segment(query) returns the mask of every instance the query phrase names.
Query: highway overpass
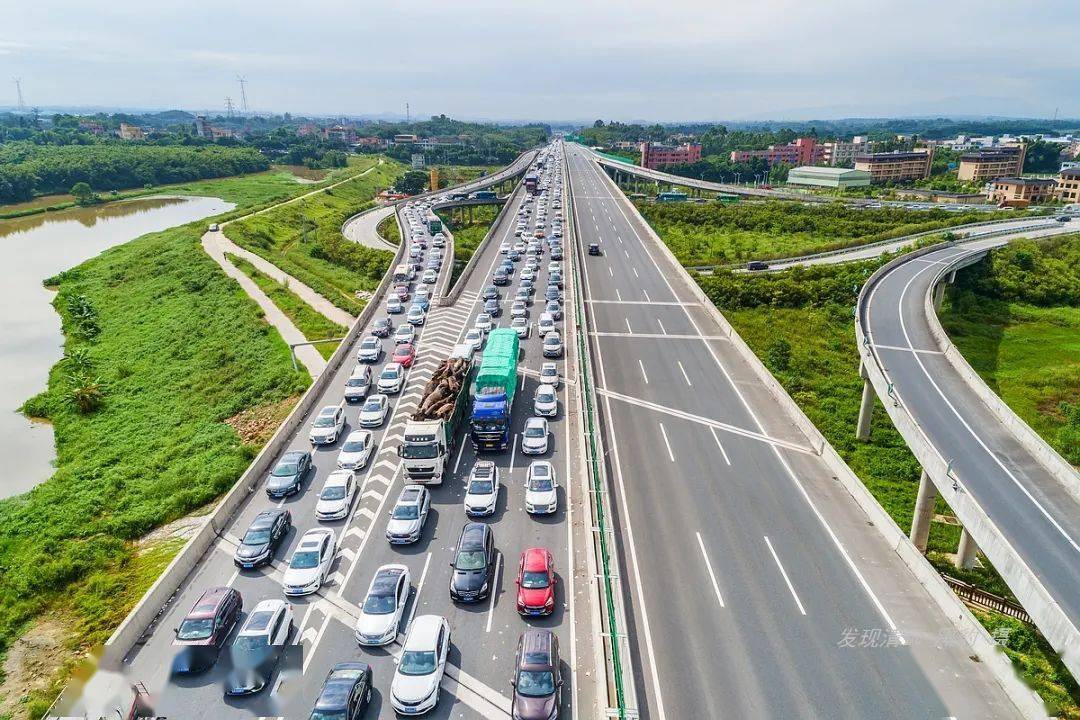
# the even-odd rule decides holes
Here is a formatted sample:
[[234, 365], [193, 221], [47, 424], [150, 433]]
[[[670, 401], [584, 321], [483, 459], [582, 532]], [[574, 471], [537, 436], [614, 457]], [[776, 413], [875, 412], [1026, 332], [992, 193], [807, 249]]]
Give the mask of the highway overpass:
[[[979, 260], [990, 247], [1006, 242], [1002, 237], [958, 246], [937, 246], [905, 255], [884, 265], [864, 286], [858, 299], [856, 332], [865, 380], [859, 434], [867, 437], [875, 392], [924, 470], [911, 533], [914, 544], [924, 549], [936, 495], [942, 496], [964, 528], [956, 562], [966, 567], [974, 563], [976, 546], [981, 549], [1073, 673], [1080, 674], [1080, 476], [1001, 401], [972, 370], [946, 336], [934, 312], [945, 286], [959, 269]], [[1064, 230], [1060, 227], [1041, 231], [1048, 234]]]

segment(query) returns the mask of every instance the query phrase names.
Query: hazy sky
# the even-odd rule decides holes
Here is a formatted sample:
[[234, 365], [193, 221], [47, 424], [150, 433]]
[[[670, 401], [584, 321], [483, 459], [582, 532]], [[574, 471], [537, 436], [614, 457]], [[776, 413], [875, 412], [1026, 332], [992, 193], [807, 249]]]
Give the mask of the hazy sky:
[[20, 76], [28, 105], [93, 105], [221, 110], [227, 94], [239, 105], [238, 73], [247, 77], [249, 106], [254, 110], [362, 114], [403, 113], [406, 101], [419, 117], [441, 112], [458, 117], [504, 119], [617, 119], [686, 120], [947, 114], [984, 114], [1080, 117], [1080, 0], [1025, 2], [998, 0], [658, 0], [406, 0], [306, 0], [145, 0], [141, 2], [87, 2], [83, 0], [0, 0], [0, 104], [15, 104], [15, 88], [8, 78]]

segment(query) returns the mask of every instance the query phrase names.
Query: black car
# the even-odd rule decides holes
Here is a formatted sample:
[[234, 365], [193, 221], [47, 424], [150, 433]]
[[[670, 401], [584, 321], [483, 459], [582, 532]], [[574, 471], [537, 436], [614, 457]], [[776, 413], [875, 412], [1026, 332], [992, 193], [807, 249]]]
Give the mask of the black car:
[[599, 256], [601, 253], [599, 243], [590, 243], [588, 247], [588, 255]]
[[495, 299], [485, 300], [483, 311], [493, 317], [499, 317], [501, 314], [501, 307], [499, 301]]
[[269, 563], [276, 549], [291, 529], [291, 514], [289, 510], [278, 508], [261, 511], [250, 524], [234, 554], [234, 563], [244, 569], [250, 569]]
[[746, 268], [749, 271], [763, 271], [768, 269], [769, 267], [768, 263], [761, 261], [748, 261]]
[[387, 317], [376, 320], [371, 330], [371, 334], [377, 337], [384, 338], [390, 336], [394, 329], [394, 325], [391, 319]]
[[284, 454], [269, 476], [266, 487], [267, 494], [273, 498], [279, 498], [299, 492], [305, 477], [312, 466], [312, 457], [309, 451], [291, 451]]
[[327, 676], [308, 720], [359, 720], [367, 708], [372, 696], [372, 670], [368, 664], [361, 662], [342, 662], [332, 667]]
[[504, 271], [500, 269], [495, 271], [492, 280], [493, 284], [497, 286], [504, 286], [509, 284], [509, 278], [508, 274]]
[[485, 300], [498, 299], [500, 298], [500, 294], [497, 287], [493, 285], [490, 285], [485, 287], [482, 293], [482, 298]]
[[479, 522], [466, 524], [463, 528], [451, 566], [453, 571], [450, 583], [450, 596], [453, 601], [470, 603], [482, 600], [488, 595], [494, 582], [494, 572], [496, 557], [493, 535], [490, 526]]
[[553, 247], [551, 251], [551, 260], [562, 260], [563, 256], [563, 251], [561, 246]]
[[507, 259], [503, 261], [499, 268], [501, 270], [505, 271], [509, 275], [513, 275], [514, 271], [514, 263]]

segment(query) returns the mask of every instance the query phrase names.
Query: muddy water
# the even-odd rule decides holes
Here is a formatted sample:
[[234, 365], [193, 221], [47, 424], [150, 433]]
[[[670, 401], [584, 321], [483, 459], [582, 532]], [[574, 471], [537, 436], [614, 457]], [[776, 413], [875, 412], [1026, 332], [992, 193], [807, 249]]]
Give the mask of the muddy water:
[[6, 458], [4, 472], [0, 474], [0, 498], [22, 493], [51, 476], [55, 454], [52, 429], [48, 424], [34, 423], [16, 411], [25, 400], [45, 388], [49, 370], [62, 356], [63, 339], [60, 320], [51, 305], [54, 293], [44, 288], [41, 281], [99, 254], [106, 249], [150, 232], [155, 232], [230, 210], [233, 204], [214, 198], [146, 198], [0, 221], [0, 456]]

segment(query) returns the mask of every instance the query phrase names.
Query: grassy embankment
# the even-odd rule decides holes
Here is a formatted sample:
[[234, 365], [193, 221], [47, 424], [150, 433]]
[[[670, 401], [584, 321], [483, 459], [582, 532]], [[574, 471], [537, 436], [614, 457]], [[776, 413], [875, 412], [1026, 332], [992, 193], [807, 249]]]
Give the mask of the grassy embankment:
[[[238, 256], [227, 254], [228, 260], [236, 267], [251, 278], [279, 309], [286, 315], [308, 340], [317, 340], [344, 337], [347, 328], [332, 322], [309, 305], [284, 284], [261, 272], [250, 262]], [[320, 343], [313, 346], [327, 359], [333, 354], [339, 343]]]
[[857, 209], [838, 203], [808, 206], [795, 202], [768, 201], [764, 202], [746, 202], [736, 205], [684, 203], [661, 204], [638, 203], [642, 215], [661, 233], [681, 263], [690, 266], [732, 263], [786, 257], [861, 245], [920, 232], [946, 228], [967, 223], [996, 219], [1001, 214], [971, 211], [962, 213], [941, 210], [917, 211], [899, 208]]
[[[745, 276], [726, 272], [697, 278], [702, 287], [901, 528], [909, 530], [921, 469], [879, 404], [869, 442], [857, 442], [854, 437], [861, 391], [851, 309], [864, 278], [880, 263], [876, 261], [843, 266], [807, 268], [776, 275]], [[966, 336], [953, 335], [959, 347], [980, 350], [968, 357], [978, 367], [990, 372], [1016, 411], [1027, 418], [1064, 452], [1076, 447], [1078, 415], [1074, 407], [1080, 388], [1080, 361], [1077, 310], [1080, 305], [1080, 242], [1075, 238], [1067, 243], [1012, 248], [996, 253], [993, 260], [961, 274], [946, 317], [947, 327], [977, 330]], [[975, 613], [990, 631], [1008, 625], [1007, 652], [1032, 686], [1066, 718], [1080, 718], [1080, 689], [1045, 641], [1033, 630], [1000, 615]], [[959, 527], [942, 521], [931, 525], [928, 559], [940, 570], [1010, 598], [1010, 591], [990, 565], [968, 571], [956, 570], [947, 556], [957, 548]], [[939, 498], [937, 514], [948, 518], [952, 513]], [[1017, 273], [1016, 254], [1027, 269]], [[1031, 307], [1036, 300], [1045, 307]]]
[[379, 223], [375, 231], [385, 240], [392, 245], [399, 245], [401, 241], [400, 230], [396, 217], [396, 213], [390, 215]]
[[[439, 216], [452, 232], [454, 239], [454, 265], [452, 272], [450, 287], [454, 284], [475, 251], [490, 229], [501, 208], [496, 205], [473, 206], [465, 210], [465, 222], [451, 222], [451, 212], [440, 212]], [[472, 220], [468, 220], [470, 210], [472, 214]]]
[[436, 165], [439, 173], [440, 186], [447, 187], [462, 184], [476, 179], [484, 175], [490, 175], [504, 167], [498, 165], [486, 166]]
[[378, 166], [376, 157], [364, 157], [372, 169], [366, 174], [307, 198], [231, 224], [225, 231], [230, 240], [263, 257], [310, 287], [347, 312], [359, 314], [366, 302], [362, 294], [374, 290], [392, 260], [392, 252], [368, 248], [348, 241], [340, 235], [340, 226], [349, 216], [373, 206], [374, 194], [392, 184], [402, 171], [402, 166], [392, 160]]
[[[59, 290], [55, 304], [65, 323], [65, 358], [51, 370], [48, 390], [26, 402], [28, 411], [53, 422], [58, 450], [57, 470], [49, 480], [23, 496], [0, 500], [0, 654], [41, 618], [62, 625], [61, 672], [14, 702], [15, 717], [38, 717], [61, 686], [80, 652], [104, 640], [183, 544], [172, 539], [144, 546], [136, 541], [152, 529], [207, 505], [231, 486], [310, 381], [304, 372], [294, 372], [287, 347], [262, 318], [258, 308], [202, 251], [200, 239], [206, 220], [135, 239], [50, 280]], [[263, 174], [190, 183], [179, 191], [220, 197], [239, 206], [219, 219], [233, 216], [311, 189], [275, 174]], [[79, 401], [97, 408], [80, 413]]]

